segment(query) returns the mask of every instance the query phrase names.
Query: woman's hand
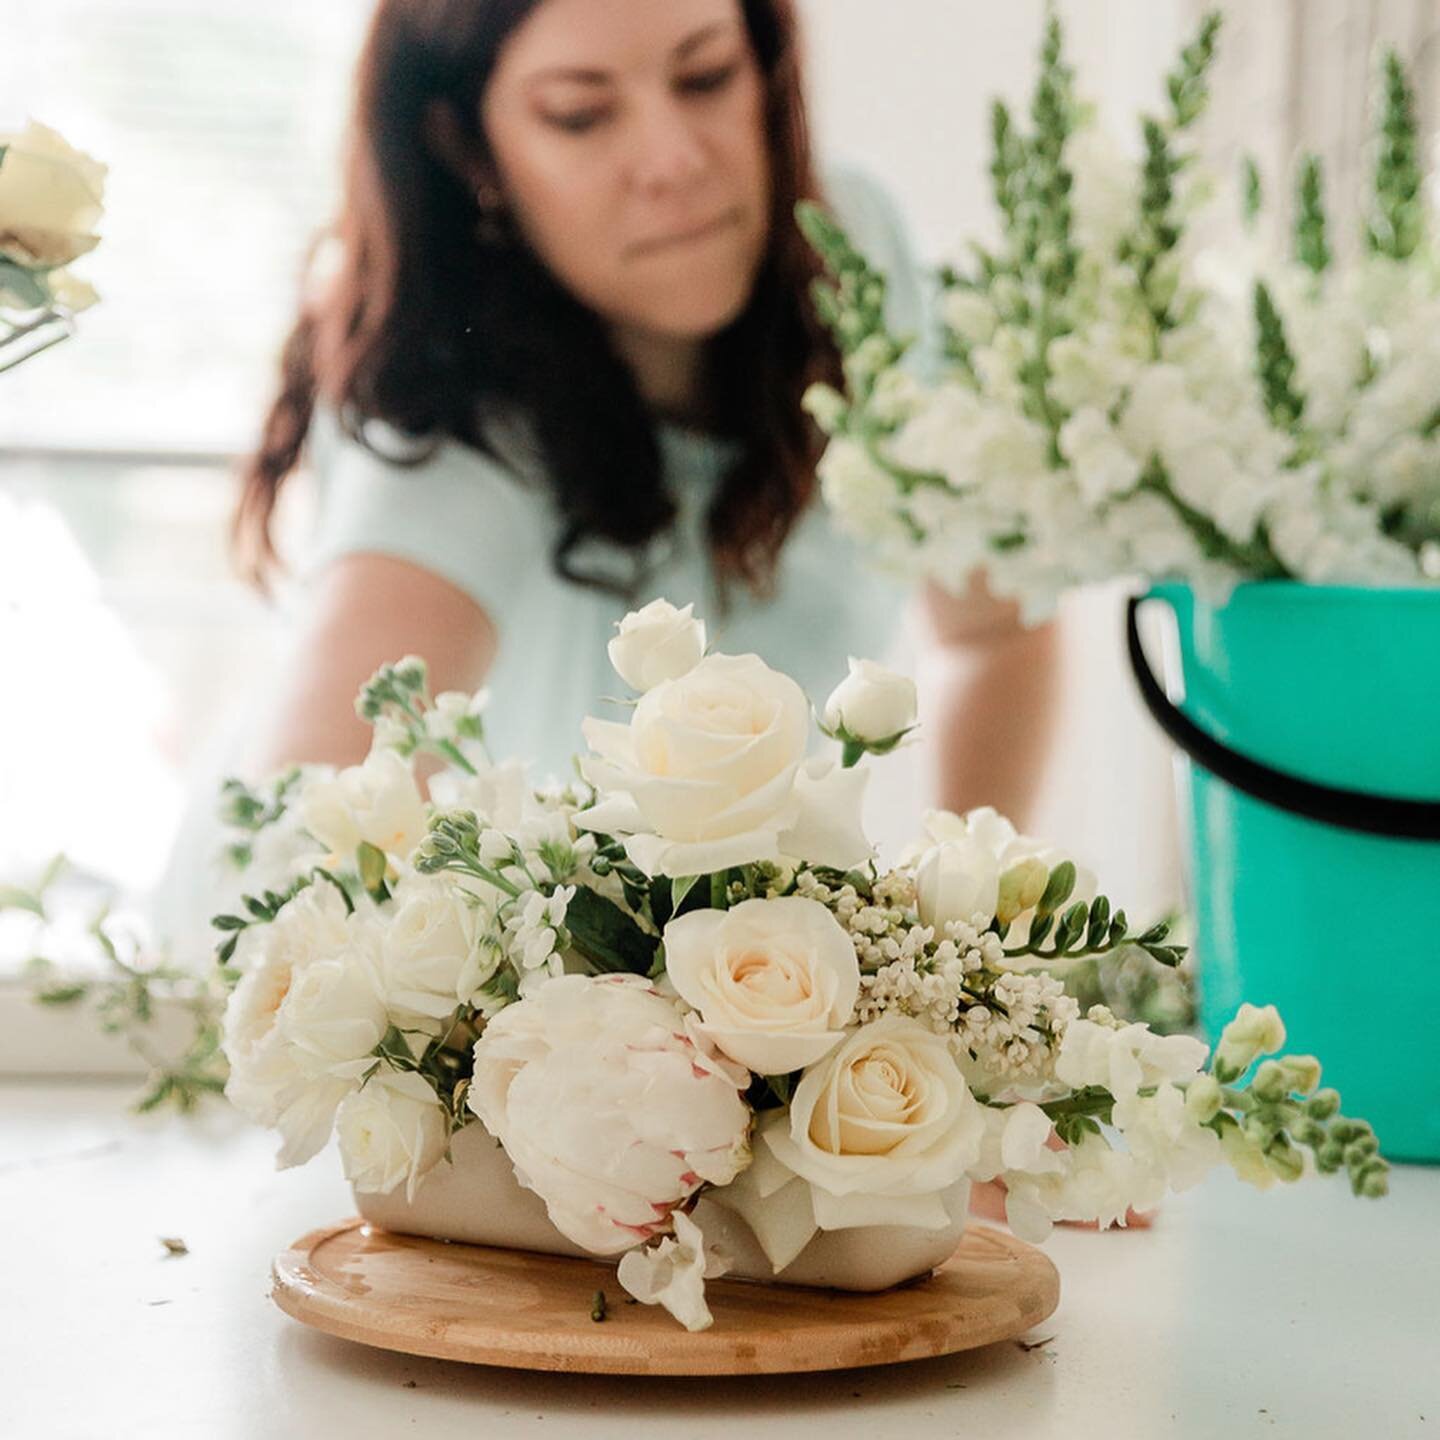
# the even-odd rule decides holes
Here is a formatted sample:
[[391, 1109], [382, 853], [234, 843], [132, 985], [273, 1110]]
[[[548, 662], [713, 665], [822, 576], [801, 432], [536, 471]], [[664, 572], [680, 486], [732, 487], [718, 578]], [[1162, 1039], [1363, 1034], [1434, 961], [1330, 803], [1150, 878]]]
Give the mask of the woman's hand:
[[354, 700], [362, 684], [383, 664], [413, 653], [427, 660], [432, 695], [447, 690], [475, 690], [482, 684], [498, 650], [499, 636], [485, 612], [460, 589], [415, 564], [381, 554], [352, 554], [337, 559], [318, 578], [309, 599], [310, 610], [278, 694], [272, 727], [261, 739], [251, 773], [269, 773], [294, 763], [317, 762], [341, 766], [361, 762], [370, 748], [370, 727], [355, 713]]

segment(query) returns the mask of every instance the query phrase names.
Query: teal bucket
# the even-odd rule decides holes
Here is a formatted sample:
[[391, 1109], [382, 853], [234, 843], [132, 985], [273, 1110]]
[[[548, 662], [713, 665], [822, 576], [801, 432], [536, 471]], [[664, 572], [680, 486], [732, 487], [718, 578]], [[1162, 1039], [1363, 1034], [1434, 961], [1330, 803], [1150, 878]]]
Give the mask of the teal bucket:
[[1341, 1090], [1344, 1112], [1371, 1121], [1388, 1158], [1440, 1163], [1440, 964], [1440, 591], [1316, 586], [1284, 581], [1240, 585], [1224, 606], [1210, 605], [1183, 585], [1159, 585], [1144, 598], [1162, 601], [1175, 613], [1184, 699], [1175, 707], [1153, 676], [1139, 637], [1137, 599], [1129, 604], [1128, 637], [1131, 660], [1145, 706], [1189, 759], [1189, 820], [1202, 1024], [1212, 1044], [1242, 1001], [1277, 1005], [1288, 1027], [1287, 1051], [1319, 1055], [1327, 1083]]

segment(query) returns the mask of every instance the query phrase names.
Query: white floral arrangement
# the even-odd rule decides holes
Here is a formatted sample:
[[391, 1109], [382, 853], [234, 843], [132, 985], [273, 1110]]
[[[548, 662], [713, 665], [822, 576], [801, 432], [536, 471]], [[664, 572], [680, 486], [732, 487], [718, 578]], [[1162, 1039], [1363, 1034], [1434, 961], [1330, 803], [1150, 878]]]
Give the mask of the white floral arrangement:
[[106, 167], [69, 144], [58, 132], [32, 120], [20, 131], [0, 133], [0, 370], [8, 369], [69, 335], [75, 315], [95, 304], [98, 297], [92, 286], [69, 269], [100, 242], [95, 230], [103, 210]]
[[[380, 669], [356, 704], [376, 730], [370, 757], [353, 769], [296, 771], [261, 792], [231, 783], [226, 805], [246, 834], [236, 862], [269, 865], [274, 884], [218, 920], [224, 973], [237, 982], [223, 1023], [231, 1100], [282, 1137], [280, 1165], [307, 1161], [337, 1132], [345, 1173], [359, 1190], [416, 1194], [464, 1124], [483, 1124], [562, 1234], [596, 1256], [621, 1256], [618, 1281], [639, 1301], [663, 1304], [691, 1330], [710, 1324], [703, 1283], [726, 1266], [692, 1213], [702, 1194], [747, 1222], [777, 1272], [819, 1232], [880, 1224], [945, 1228], [957, 1185], [1002, 1178], [1013, 1230], [1038, 1241], [1058, 1219], [1115, 1224], [1225, 1163], [1257, 1187], [1346, 1168], [1357, 1195], [1383, 1195], [1388, 1171], [1368, 1124], [1343, 1117], [1312, 1056], [1278, 1056], [1286, 1035], [1274, 1008], [1244, 1007], [1216, 1049], [1078, 1004], [1060, 978], [1072, 961], [1148, 954], [1160, 966], [1181, 959], [1163, 923], [1137, 933], [1072, 860], [1021, 835], [993, 810], [927, 815], [920, 839], [892, 869], [879, 866], [859, 820], [871, 754], [890, 752], [916, 723], [913, 682], [873, 664], [855, 661], [819, 721], [840, 755], [810, 757], [814, 717], [797, 684], [753, 655], [707, 654], [703, 623], [660, 600], [627, 617], [609, 648], [617, 672], [638, 694], [626, 722], [587, 719], [579, 782], [535, 790], [520, 766], [485, 755], [482, 696], [428, 695], [425, 666], [414, 658]], [[422, 754], [445, 762], [423, 800], [413, 766]]]
[[[1387, 55], [1363, 250], [1341, 263], [1331, 252], [1318, 159], [1299, 165], [1292, 254], [1266, 254], [1254, 236], [1218, 255], [1197, 234], [1223, 192], [1195, 154], [1190, 135], [1205, 106], [1220, 17], [1208, 17], [1167, 80], [1168, 113], [1142, 120], [1143, 153], [1130, 159], [1077, 100], [1054, 15], [1046, 32], [1028, 134], [1002, 102], [994, 104], [992, 178], [1003, 238], [943, 275], [937, 367], [921, 374], [883, 317], [885, 282], [822, 211], [806, 207], [800, 220], [834, 277], [817, 285], [816, 303], [844, 353], [845, 390], [814, 386], [806, 405], [831, 439], [821, 467], [823, 493], [841, 524], [906, 574], [921, 569], [957, 591], [979, 570], [1033, 622], [1045, 618], [1068, 588], [1123, 575], [1184, 580], [1218, 601], [1240, 580], [1287, 578], [1325, 584], [1418, 585], [1440, 578], [1440, 268], [1421, 170], [1413, 91], [1399, 58]], [[1242, 209], [1252, 228], [1261, 200], [1258, 170], [1247, 160]]]

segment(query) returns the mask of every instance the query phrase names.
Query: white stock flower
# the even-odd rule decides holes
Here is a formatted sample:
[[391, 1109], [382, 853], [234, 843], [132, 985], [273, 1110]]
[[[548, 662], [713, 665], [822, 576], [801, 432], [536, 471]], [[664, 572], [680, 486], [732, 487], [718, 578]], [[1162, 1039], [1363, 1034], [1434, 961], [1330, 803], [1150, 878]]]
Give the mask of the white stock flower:
[[469, 997], [476, 985], [476, 954], [482, 928], [476, 902], [449, 876], [404, 875], [392, 892], [393, 908], [387, 914], [382, 934], [380, 973], [385, 1004], [393, 1016], [414, 1028], [433, 1028]]
[[779, 860], [791, 832], [799, 829], [811, 851], [819, 843], [828, 853], [806, 853], [803, 858], [845, 867], [868, 856], [868, 844], [854, 850], [859, 823], [845, 808], [858, 804], [858, 786], [801, 767], [809, 732], [809, 710], [799, 686], [752, 655], [710, 655], [678, 679], [663, 681], [640, 699], [628, 725], [587, 718], [582, 729], [595, 754], [581, 762], [584, 775], [603, 794], [600, 803], [575, 817], [577, 826], [626, 836], [629, 857], [649, 875], [700, 875], [751, 862]]
[[1072, 1088], [1101, 1087], [1118, 1099], [1133, 1098], [1139, 1090], [1167, 1082], [1186, 1083], [1198, 1073], [1206, 1060], [1207, 1048], [1200, 1040], [1184, 1035], [1158, 1036], [1144, 1024], [1134, 1023], [1117, 1028], [1078, 1018], [1066, 1027], [1055, 1066], [1056, 1078]]
[[817, 474], [825, 501], [847, 533], [868, 540], [908, 541], [909, 533], [899, 515], [901, 501], [895, 480], [870, 457], [862, 445], [848, 437], [840, 436], [829, 443], [817, 467]]
[[449, 1120], [430, 1085], [414, 1072], [398, 1072], [381, 1068], [363, 1087], [347, 1096], [340, 1107], [335, 1126], [345, 1175], [359, 1192], [388, 1194], [404, 1183], [407, 1202], [412, 1201], [422, 1179], [445, 1156], [449, 1141]]
[[1216, 1063], [1232, 1068], [1238, 1074], [1245, 1072], [1259, 1055], [1277, 1053], [1285, 1045], [1286, 1029], [1275, 1005], [1258, 1007], [1247, 1002], [1242, 1004], [1233, 1019], [1225, 1026], [1216, 1049]]
[[698, 665], [705, 653], [706, 632], [704, 623], [693, 616], [693, 603], [679, 609], [663, 599], [655, 599], [637, 611], [629, 612], [619, 624], [618, 633], [608, 642], [608, 654], [614, 669], [633, 690], [644, 694], [664, 681], [677, 679]]
[[1133, 221], [1139, 189], [1139, 170], [1112, 133], [1093, 122], [1077, 129], [1067, 142], [1066, 159], [1074, 179], [1071, 195], [1075, 240], [1104, 263], [1112, 261], [1118, 244]]
[[1102, 410], [1086, 408], [1077, 411], [1062, 427], [1058, 438], [1061, 452], [1070, 463], [1077, 484], [1087, 503], [1095, 505], [1115, 495], [1125, 494], [1134, 488], [1140, 477], [1142, 465], [1121, 441], [1118, 434]]
[[981, 345], [989, 343], [999, 322], [994, 307], [982, 292], [961, 286], [953, 286], [946, 291], [941, 301], [940, 310], [945, 323], [968, 345]]
[[489, 703], [489, 688], [483, 688], [472, 694], [459, 691], [446, 691], [436, 696], [424, 719], [426, 733], [431, 739], [456, 744], [475, 737], [465, 732], [478, 728], [478, 722]]
[[859, 968], [852, 940], [828, 908], [812, 899], [791, 897], [747, 900], [727, 911], [701, 909], [672, 920], [664, 930], [666, 972], [680, 997], [701, 1014], [696, 1030], [729, 1058], [762, 1075], [782, 1075], [814, 1063], [843, 1039], [843, 1029], [850, 1021], [859, 989]]
[[801, 1077], [791, 1101], [788, 1122], [763, 1131], [763, 1141], [783, 1166], [810, 1183], [815, 1222], [824, 1230], [874, 1224], [901, 1224], [938, 1229], [951, 1222], [940, 1194], [961, 1179], [979, 1159], [986, 1126], [981, 1105], [972, 1095], [945, 1039], [914, 1019], [889, 1015], [859, 1029]]
[[474, 763], [475, 775], [451, 768], [436, 774], [429, 782], [430, 794], [436, 805], [445, 810], [461, 809], [473, 811], [482, 823], [508, 832], [518, 829], [527, 813], [530, 793], [526, 767], [522, 761], [511, 759], [496, 764]]
[[706, 1252], [704, 1234], [688, 1215], [678, 1210], [673, 1214], [674, 1234], [649, 1247], [633, 1249], [621, 1257], [616, 1276], [623, 1289], [642, 1304], [661, 1306], [692, 1332], [708, 1329], [714, 1320], [704, 1298], [704, 1280], [726, 1273], [726, 1260]]
[[68, 265], [94, 248], [99, 238], [92, 232], [101, 215], [106, 167], [72, 146], [57, 132], [32, 120], [23, 131], [0, 134], [0, 254], [23, 266], [50, 268]]
[[1186, 1096], [1175, 1084], [1161, 1083], [1152, 1096], [1129, 1095], [1118, 1098], [1113, 1108], [1113, 1123], [1121, 1131], [1132, 1154], [1151, 1171], [1164, 1176], [1167, 1185], [1178, 1192], [1198, 1184], [1223, 1158], [1217, 1134], [1197, 1120], [1186, 1104]]
[[1040, 1173], [1007, 1173], [1006, 1219], [1016, 1236], [1032, 1244], [1045, 1241], [1055, 1220], [1094, 1221], [1102, 1228], [1125, 1224], [1129, 1210], [1153, 1209], [1165, 1193], [1164, 1177], [1147, 1166], [1134, 1153], [1113, 1149], [1102, 1136], [1087, 1134], [1076, 1144], [1056, 1154], [1058, 1164]]
[[869, 743], [883, 743], [914, 727], [916, 722], [917, 696], [915, 681], [869, 659], [848, 659], [849, 674], [831, 693], [824, 710], [824, 725], [831, 731], [843, 731], [851, 738]]
[[363, 841], [392, 856], [405, 858], [426, 833], [426, 812], [409, 762], [387, 747], [373, 750], [361, 765], [346, 768], [332, 778], [307, 782], [298, 801], [299, 816], [307, 829], [329, 849], [338, 862], [350, 861]]
[[748, 1163], [750, 1110], [741, 1097], [750, 1075], [700, 1047], [687, 1033], [680, 1010], [638, 976], [567, 976], [546, 982], [532, 997], [510, 1005], [491, 1019], [475, 1047], [475, 1067], [467, 1103], [504, 1147], [522, 1184], [542, 1197], [553, 1224], [572, 1241], [597, 1254], [615, 1254], [667, 1230], [672, 1210], [705, 1183], [725, 1185]]

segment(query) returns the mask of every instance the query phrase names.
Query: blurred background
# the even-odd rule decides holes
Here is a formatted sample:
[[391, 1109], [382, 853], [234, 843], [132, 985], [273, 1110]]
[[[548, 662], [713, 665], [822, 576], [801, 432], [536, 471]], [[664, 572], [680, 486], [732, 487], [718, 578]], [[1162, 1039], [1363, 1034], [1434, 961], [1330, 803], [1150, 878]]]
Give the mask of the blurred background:
[[[141, 894], [160, 877], [188, 791], [212, 772], [273, 663], [284, 615], [231, 577], [225, 551], [233, 459], [252, 443], [308, 239], [332, 210], [350, 69], [369, 7], [353, 0], [0, 0], [0, 127], [39, 117], [110, 166], [102, 246], [83, 265], [104, 301], [83, 319], [83, 336], [5, 377], [0, 408], [0, 880], [35, 872], [56, 852]], [[966, 238], [993, 232], [987, 189], [989, 99], [1027, 92], [1043, 16], [1042, 1], [895, 0], [805, 0], [815, 127], [824, 154], [865, 167], [891, 188], [925, 260], [939, 263]], [[1440, 4], [1422, 0], [1249, 0], [1229, 5], [1206, 143], [1222, 170], [1233, 169], [1243, 142], [1278, 177], [1299, 144], [1324, 155], [1337, 203], [1350, 190], [1375, 44], [1393, 42], [1414, 66], [1427, 130], [1436, 128]], [[1139, 714], [1121, 658], [1119, 595], [1104, 592], [1071, 601], [1065, 612], [1065, 731], [1036, 829], [1063, 840], [1140, 913], [1183, 904], [1168, 755]], [[1079, 83], [1128, 144], [1137, 112], [1159, 102], [1161, 75], [1206, 6], [1191, 0], [1061, 0]], [[926, 785], [924, 751], [914, 751], [889, 789], [880, 834], [899, 840]], [[303, 492], [285, 520], [305, 524]]]

